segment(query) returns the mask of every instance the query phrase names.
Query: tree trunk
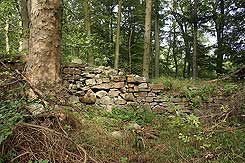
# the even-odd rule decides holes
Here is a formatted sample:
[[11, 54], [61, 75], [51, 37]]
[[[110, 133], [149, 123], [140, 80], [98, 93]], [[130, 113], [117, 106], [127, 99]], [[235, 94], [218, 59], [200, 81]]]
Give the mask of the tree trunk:
[[173, 42], [172, 49], [173, 55], [175, 66], [175, 77], [179, 76], [178, 75], [178, 64], [176, 52], [176, 22], [173, 22]]
[[5, 50], [7, 55], [11, 54], [10, 53], [10, 49], [9, 38], [9, 20], [7, 17], [5, 21], [5, 26], [4, 31], [5, 29]]
[[147, 0], [146, 3], [146, 11], [145, 22], [145, 26], [144, 43], [144, 49], [143, 66], [143, 76], [148, 79], [149, 79], [149, 75], [150, 59], [151, 42], [151, 22], [152, 6], [152, 0]]
[[[86, 29], [87, 39], [90, 39], [91, 35], [91, 26], [90, 11], [90, 7], [89, 0], [85, 0], [84, 2], [85, 14], [85, 23]], [[89, 46], [88, 53], [87, 52], [88, 60], [88, 64], [90, 65], [94, 65], [94, 57], [92, 51], [91, 46]]]
[[198, 74], [196, 73], [198, 72], [197, 67], [197, 31], [198, 33], [197, 29], [198, 31], [197, 26], [197, 6], [198, 0], [194, 0], [194, 21], [193, 26], [194, 24], [193, 37], [193, 52], [192, 61], [193, 69], [193, 73], [192, 75], [193, 79], [196, 79]]
[[[183, 75], [184, 79], [186, 76], [186, 72], [187, 74], [187, 76], [190, 77], [191, 61], [191, 55], [190, 44], [188, 36], [188, 27], [185, 22], [183, 22], [174, 14], [175, 19], [180, 27], [182, 37], [184, 41], [185, 58], [184, 61]], [[176, 2], [175, 0], [174, 2]], [[188, 63], [188, 67], [187, 65]]]
[[133, 31], [132, 26], [129, 32], [128, 46], [128, 50], [129, 64], [129, 74], [133, 73], [132, 72], [132, 56], [131, 52], [132, 46], [132, 37]]
[[28, 11], [30, 8], [29, 4], [31, 3], [27, 0], [21, 0], [20, 5], [21, 24], [22, 28], [22, 38], [21, 43], [20, 52], [24, 54], [28, 54], [29, 44], [29, 35], [30, 33], [29, 28], [30, 20], [29, 16]]
[[61, 77], [60, 74], [61, 50], [61, 15], [62, 9], [61, 11], [62, 4], [61, 0], [54, 0], [50, 1], [44, 0], [31, 0], [30, 20], [31, 22], [30, 26], [29, 55], [26, 66], [26, 76], [30, 82], [34, 86], [39, 85], [45, 83], [53, 83], [59, 81]]
[[157, 0], [155, 2], [155, 78], [159, 78], [159, 65], [160, 49], [160, 36], [159, 21], [159, 8], [158, 6], [159, 4]]
[[119, 55], [120, 51], [119, 53], [120, 45], [120, 27], [121, 19], [121, 15], [122, 1], [121, 0], [117, 0], [119, 1], [118, 3], [119, 7], [118, 5], [118, 11], [117, 26], [117, 31], [116, 38], [115, 53], [115, 57], [114, 68], [117, 69], [118, 69], [119, 65]]
[[223, 46], [223, 38], [224, 22], [224, 0], [220, 0], [220, 16], [216, 16], [215, 24], [217, 37], [217, 41], [218, 47], [216, 51], [217, 56], [216, 63], [216, 70], [218, 74], [224, 73], [223, 72], [223, 48], [222, 50]]

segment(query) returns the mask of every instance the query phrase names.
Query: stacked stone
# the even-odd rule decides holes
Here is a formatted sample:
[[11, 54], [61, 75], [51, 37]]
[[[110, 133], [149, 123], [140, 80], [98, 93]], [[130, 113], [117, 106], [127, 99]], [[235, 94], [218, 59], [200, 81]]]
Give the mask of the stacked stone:
[[103, 107], [110, 108], [114, 106], [122, 106], [139, 104], [144, 105], [153, 109], [158, 110], [163, 110], [166, 108], [168, 100], [164, 95], [164, 88], [163, 84], [151, 84], [143, 77], [136, 75], [125, 75], [123, 71], [119, 70], [117, 71], [108, 67], [101, 66], [99, 67], [89, 67], [77, 64], [70, 64], [63, 67], [63, 77], [64, 83], [69, 89], [73, 95], [79, 97], [80, 102], [87, 104], [95, 104]]

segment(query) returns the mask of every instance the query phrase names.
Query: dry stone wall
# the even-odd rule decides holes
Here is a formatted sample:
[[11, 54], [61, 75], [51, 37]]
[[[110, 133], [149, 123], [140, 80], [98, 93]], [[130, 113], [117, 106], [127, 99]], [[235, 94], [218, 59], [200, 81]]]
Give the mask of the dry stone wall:
[[[122, 70], [117, 71], [109, 67], [88, 67], [83, 65], [77, 64], [69, 64], [64, 66], [62, 72], [64, 83], [69, 89], [71, 93], [75, 96], [79, 97], [79, 101], [86, 104], [93, 104], [110, 109], [115, 106], [119, 106], [123, 107], [129, 105], [143, 105], [151, 108], [155, 110], [163, 110], [167, 107], [168, 103], [168, 99], [164, 93], [164, 84], [152, 84], [148, 82], [145, 78], [137, 75], [125, 75]], [[181, 100], [175, 100], [177, 104], [184, 105]]]

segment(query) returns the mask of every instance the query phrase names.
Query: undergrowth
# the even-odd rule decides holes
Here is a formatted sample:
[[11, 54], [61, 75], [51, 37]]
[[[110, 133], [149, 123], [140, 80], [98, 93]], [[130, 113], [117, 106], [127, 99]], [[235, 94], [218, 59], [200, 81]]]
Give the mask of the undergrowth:
[[[114, 108], [109, 112], [101, 108], [80, 106], [58, 106], [58, 109], [37, 117], [23, 115], [21, 111], [22, 106], [26, 104], [26, 100], [21, 95], [10, 98], [11, 92], [5, 93], [0, 103], [1, 112], [0, 113], [1, 130], [0, 137], [1, 148], [0, 163], [11, 162], [20, 163], [24, 162], [37, 163], [68, 162], [66, 163], [79, 162], [120, 163], [192, 163], [219, 163], [238, 163], [245, 162], [245, 124], [239, 117], [242, 106], [241, 102], [242, 97], [239, 84], [233, 83], [210, 83], [207, 81], [198, 81], [165, 79], [161, 78], [153, 82], [160, 82], [166, 84], [167, 93], [166, 96], [174, 96], [174, 94], [180, 94], [187, 99], [192, 111], [187, 113], [180, 108], [176, 109], [175, 106], [169, 105], [170, 109], [177, 111], [158, 114], [148, 108], [141, 106], [134, 106], [126, 108]], [[211, 104], [216, 100], [217, 96], [222, 97], [223, 103], [213, 109]], [[215, 112], [209, 112], [209, 110], [215, 110]]]

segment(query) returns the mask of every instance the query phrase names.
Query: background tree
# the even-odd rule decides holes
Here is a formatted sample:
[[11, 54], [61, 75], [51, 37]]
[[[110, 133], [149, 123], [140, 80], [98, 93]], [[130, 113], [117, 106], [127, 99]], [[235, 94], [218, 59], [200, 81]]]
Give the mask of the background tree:
[[145, 27], [144, 44], [144, 49], [143, 66], [143, 76], [147, 78], [149, 78], [150, 59], [151, 55], [151, 24], [152, 4], [152, 0], [147, 0], [146, 3], [146, 10], [145, 23]]
[[198, 8], [197, 10], [198, 6], [198, 0], [194, 0], [194, 11], [193, 16], [194, 14], [193, 21], [193, 54], [192, 59], [193, 57], [192, 62], [193, 68], [192, 72], [193, 70], [193, 76], [192, 74], [193, 79], [196, 79], [197, 77], [198, 72], [197, 61], [197, 41], [198, 37], [197, 39], [198, 31], [198, 14], [197, 16], [198, 12], [197, 14], [198, 10], [197, 12]]
[[[90, 18], [91, 20], [90, 16], [91, 18], [90, 13], [90, 4], [89, 0], [85, 0], [84, 2], [85, 16], [85, 23], [87, 38], [89, 38], [90, 40], [91, 34], [91, 23]], [[89, 64], [92, 65], [94, 64], [94, 57], [92, 52], [91, 47], [89, 47], [87, 55], [88, 61]]]
[[117, 29], [116, 38], [115, 51], [115, 55], [114, 68], [117, 69], [118, 69], [119, 65], [119, 61], [120, 49], [120, 32], [121, 24], [120, 26], [121, 22], [121, 15], [122, 5], [122, 1], [120, 0], [118, 0], [118, 10], [117, 25]]
[[160, 34], [159, 19], [159, 7], [160, 5], [158, 0], [155, 0], [154, 6], [155, 12], [155, 78], [158, 78], [159, 76], [159, 72], [160, 66], [159, 68], [160, 64], [159, 66], [160, 50]]

